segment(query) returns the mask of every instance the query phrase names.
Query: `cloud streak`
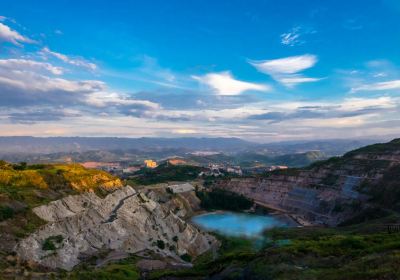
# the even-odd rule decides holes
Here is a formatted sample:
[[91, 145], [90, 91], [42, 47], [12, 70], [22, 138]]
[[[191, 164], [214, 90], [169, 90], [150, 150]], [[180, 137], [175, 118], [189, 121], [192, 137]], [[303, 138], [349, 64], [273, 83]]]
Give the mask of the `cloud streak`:
[[311, 78], [303, 76], [300, 72], [301, 72], [314, 66], [318, 62], [317, 56], [309, 54], [294, 56], [270, 60], [254, 61], [249, 61], [250, 64], [255, 67], [258, 71], [271, 76], [273, 79], [287, 87], [293, 87], [298, 84], [310, 82], [314, 82], [320, 80], [320, 78]]
[[47, 58], [47, 57], [51, 56], [56, 58], [64, 62], [65, 63], [78, 67], [86, 68], [87, 69], [92, 70], [92, 71], [97, 69], [97, 65], [93, 63], [85, 61], [86, 60], [80, 59], [75, 59], [63, 54], [57, 52], [51, 51], [48, 47], [44, 47], [40, 52], [43, 56]]
[[392, 80], [390, 81], [380, 82], [369, 84], [367, 84], [355, 87], [352, 88], [351, 91], [353, 93], [361, 91], [378, 91], [391, 90], [400, 89], [400, 80]]
[[272, 88], [269, 85], [253, 83], [242, 81], [235, 79], [229, 71], [214, 73], [210, 73], [203, 76], [191, 76], [195, 79], [213, 89], [214, 92], [218, 95], [239, 95], [244, 92], [252, 90], [253, 91], [268, 91]]
[[35, 41], [30, 39], [27, 37], [22, 35], [8, 26], [0, 22], [0, 42], [8, 42], [18, 46], [21, 46], [22, 43], [35, 43]]

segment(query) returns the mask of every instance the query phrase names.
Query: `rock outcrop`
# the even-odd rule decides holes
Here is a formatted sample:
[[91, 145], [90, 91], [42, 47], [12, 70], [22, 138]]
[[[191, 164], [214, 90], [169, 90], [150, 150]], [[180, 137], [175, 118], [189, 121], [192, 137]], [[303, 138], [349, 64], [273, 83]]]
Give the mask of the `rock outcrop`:
[[369, 205], [370, 191], [365, 186], [371, 186], [375, 191], [383, 186], [381, 180], [391, 169], [400, 165], [400, 140], [394, 140], [388, 143], [372, 145], [350, 152], [342, 157], [316, 163], [305, 169], [290, 169], [269, 173], [269, 176], [254, 178], [242, 178], [219, 181], [213, 186], [242, 194], [258, 203], [271, 208], [289, 213], [304, 225], [319, 224], [334, 226], [358, 214]]
[[203, 232], [191, 225], [157, 202], [148, 198], [144, 193], [138, 192], [131, 187], [127, 186], [108, 195], [103, 199], [90, 192], [79, 195], [70, 196], [33, 209], [34, 213], [49, 223], [18, 243], [16, 247], [16, 252], [22, 259], [31, 260], [46, 267], [70, 270], [84, 259], [106, 250], [116, 250], [129, 253], [136, 253], [149, 250], [162, 256], [180, 260], [179, 255], [188, 254], [194, 257], [208, 250], [218, 243], [214, 237]]

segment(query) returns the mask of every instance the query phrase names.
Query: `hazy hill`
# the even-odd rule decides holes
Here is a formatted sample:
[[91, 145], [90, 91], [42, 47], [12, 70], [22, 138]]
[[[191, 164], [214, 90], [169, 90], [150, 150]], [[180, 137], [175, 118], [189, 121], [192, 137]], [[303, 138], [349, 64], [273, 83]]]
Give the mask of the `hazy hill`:
[[128, 138], [106, 137], [34, 137], [25, 136], [21, 137], [0, 137], [0, 153], [28, 153], [26, 154], [39, 153], [74, 152], [79, 152], [91, 150], [140, 150], [147, 151], [167, 149], [206, 150], [229, 151], [234, 151], [241, 150], [255, 146], [257, 144], [236, 138]]

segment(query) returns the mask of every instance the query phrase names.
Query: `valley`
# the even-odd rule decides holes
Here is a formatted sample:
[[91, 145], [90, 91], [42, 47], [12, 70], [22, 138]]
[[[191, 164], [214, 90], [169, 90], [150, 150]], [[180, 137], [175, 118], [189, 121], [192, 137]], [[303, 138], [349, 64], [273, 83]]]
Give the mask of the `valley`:
[[[399, 261], [400, 237], [397, 233], [388, 235], [386, 225], [400, 223], [398, 182], [400, 161], [400, 141], [396, 139], [387, 143], [368, 146], [347, 153], [343, 156], [314, 163], [307, 167], [272, 171], [250, 176], [198, 177], [193, 169], [178, 169], [180, 173], [175, 173], [174, 168], [158, 169], [157, 173], [145, 173], [150, 183], [136, 181], [133, 185], [103, 171], [83, 168], [80, 164], [12, 164], [2, 161], [0, 170], [1, 236], [2, 240], [0, 262], [4, 278], [27, 277], [34, 279], [50, 278], [54, 274], [57, 278], [74, 279], [109, 279], [116, 272], [121, 279], [266, 279], [284, 274], [285, 279], [309, 279], [310, 273], [327, 275], [328, 279], [346, 279], [338, 277], [337, 270], [354, 279], [373, 279], [374, 273], [392, 276], [399, 272], [382, 265], [378, 270], [365, 269], [360, 272], [359, 265], [365, 267], [367, 260], [375, 264], [378, 255], [386, 260], [385, 265], [394, 265]], [[215, 211], [255, 212], [259, 215], [247, 214], [251, 225], [236, 219], [247, 217], [227, 212], [217, 212], [221, 219], [229, 217], [226, 226], [209, 220], [209, 228], [192, 221]], [[266, 222], [267, 227], [258, 231], [256, 240], [245, 233], [231, 236], [212, 224], [227, 228], [236, 226], [253, 228]], [[295, 221], [287, 224], [268, 219], [270, 214], [279, 214]], [[345, 250], [348, 261], [345, 266], [338, 250]], [[336, 266], [325, 267], [323, 262], [333, 262]]]

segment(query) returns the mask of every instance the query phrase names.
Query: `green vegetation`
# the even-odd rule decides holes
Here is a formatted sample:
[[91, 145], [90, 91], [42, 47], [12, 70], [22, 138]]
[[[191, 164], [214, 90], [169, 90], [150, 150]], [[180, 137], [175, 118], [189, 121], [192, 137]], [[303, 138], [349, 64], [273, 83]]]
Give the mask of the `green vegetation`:
[[157, 240], [156, 244], [158, 248], [162, 250], [165, 249], [165, 242], [162, 240]]
[[213, 260], [210, 254], [198, 258], [195, 262], [193, 268], [175, 271], [169, 270], [156, 271], [151, 273], [149, 279], [158, 279], [162, 277], [176, 277], [173, 279], [185, 279], [189, 277], [208, 277], [212, 275], [218, 279], [325, 279], [329, 280], [342, 279], [399, 279], [400, 275], [400, 233], [387, 234], [384, 224], [398, 222], [400, 217], [394, 215], [360, 224], [338, 228], [285, 228], [271, 230], [265, 233], [266, 241], [263, 249], [256, 251], [249, 240], [237, 238], [221, 238], [222, 245], [217, 258]]
[[1, 206], [0, 204], [0, 222], [11, 218], [13, 217], [15, 213], [13, 209], [7, 206]]
[[344, 157], [352, 157], [357, 154], [363, 153], [363, 154], [384, 153], [389, 154], [400, 149], [400, 138], [391, 141], [387, 143], [382, 143], [370, 145], [354, 150], [351, 151], [345, 154]]
[[51, 236], [45, 239], [44, 244], [43, 242], [42, 249], [45, 250], [56, 250], [58, 245], [59, 246], [62, 243], [64, 238], [63, 237], [62, 235], [58, 235], [54, 236]]
[[142, 185], [147, 185], [167, 182], [170, 181], [185, 181], [192, 180], [197, 178], [199, 173], [203, 170], [201, 167], [185, 165], [179, 165], [163, 164], [153, 169], [144, 168], [137, 172], [135, 177], [128, 180], [128, 183]]
[[242, 195], [237, 194], [235, 193], [220, 189], [215, 189], [211, 191], [196, 191], [196, 195], [201, 201], [200, 205], [203, 209], [210, 210], [221, 210], [240, 211], [249, 209], [253, 205], [252, 201]]
[[108, 264], [103, 267], [99, 268], [95, 268], [94, 265], [82, 265], [76, 269], [72, 272], [68, 273], [64, 273], [56, 276], [62, 279], [81, 280], [94, 280], [92, 279], [101, 280], [136, 280], [140, 279], [140, 275], [138, 270], [135, 264], [137, 259], [135, 257], [131, 257], [115, 263]]
[[26, 163], [12, 164], [0, 160], [0, 221], [6, 221], [0, 224], [0, 232], [14, 236], [18, 238], [23, 237], [35, 230], [38, 227], [45, 223], [32, 212], [32, 208], [61, 198], [70, 194], [76, 194], [83, 191], [93, 190], [98, 191], [99, 189], [106, 191], [110, 188], [122, 186], [121, 181], [115, 177], [105, 172], [96, 170], [89, 170], [78, 164], [43, 164], [27, 165]]
[[192, 259], [190, 255], [188, 254], [184, 254], [180, 256], [183, 261], [187, 262], [191, 262]]
[[365, 183], [361, 187], [361, 191], [362, 191], [370, 195], [374, 203], [393, 210], [400, 211], [400, 166], [393, 166], [386, 171], [381, 179], [377, 182], [373, 182]]

